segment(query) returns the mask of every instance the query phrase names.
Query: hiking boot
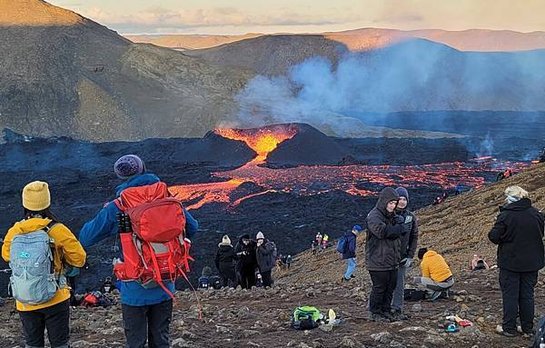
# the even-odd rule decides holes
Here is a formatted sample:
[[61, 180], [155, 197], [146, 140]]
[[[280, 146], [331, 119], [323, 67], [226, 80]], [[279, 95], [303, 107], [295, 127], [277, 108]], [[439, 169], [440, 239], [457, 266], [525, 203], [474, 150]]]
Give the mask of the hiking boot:
[[502, 326], [501, 325], [497, 325], [496, 330], [497, 333], [503, 336], [510, 338], [516, 337], [517, 336], [516, 332], [513, 333], [508, 331], [504, 331]]
[[440, 298], [440, 297], [442, 293], [441, 291], [434, 291], [431, 295], [430, 297], [430, 301], [435, 301]]
[[394, 317], [390, 312], [391, 311], [386, 311], [382, 313], [382, 316], [389, 322], [391, 322], [396, 321]]
[[371, 313], [370, 316], [370, 320], [375, 322], [382, 323], [387, 323], [391, 321], [388, 319], [380, 313]]
[[343, 276], [342, 275], [341, 282], [341, 283], [348, 282], [351, 280], [349, 279], [348, 279]]
[[353, 279], [357, 277], [355, 275], [351, 275], [350, 278]]
[[407, 320], [410, 318], [400, 310], [392, 310], [391, 315], [394, 321], [402, 321]]

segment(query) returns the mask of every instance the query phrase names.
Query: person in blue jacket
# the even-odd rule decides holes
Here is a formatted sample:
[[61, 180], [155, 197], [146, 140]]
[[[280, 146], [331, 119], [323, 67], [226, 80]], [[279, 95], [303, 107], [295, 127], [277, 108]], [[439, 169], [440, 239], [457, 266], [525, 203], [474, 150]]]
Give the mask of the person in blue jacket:
[[346, 261], [347, 265], [346, 270], [342, 278], [342, 281], [348, 281], [353, 278], [356, 278], [353, 274], [355, 271], [357, 263], [356, 260], [356, 238], [358, 234], [362, 231], [362, 227], [358, 225], [354, 225], [351, 231], [346, 233], [343, 238], [345, 238], [345, 244], [344, 251], [342, 254], [342, 258]]
[[[160, 287], [150, 288], [144, 288], [140, 283], [133, 281], [118, 281], [116, 285], [120, 291], [125, 334], [128, 348], [144, 347], [147, 340], [149, 346], [158, 348], [169, 347], [170, 343], [169, 325], [172, 317], [172, 300], [169, 294]], [[106, 204], [92, 220], [85, 223], [79, 233], [80, 242], [85, 249], [108, 237], [118, 235], [118, 229], [117, 214], [121, 211], [113, 201]], [[158, 176], [147, 171], [144, 163], [137, 155], [124, 155], [117, 160], [114, 165], [114, 171], [117, 176], [127, 181], [116, 187], [116, 198], [120, 196], [121, 192], [128, 188], [149, 185], [160, 181]], [[186, 220], [186, 236], [190, 238], [198, 231], [198, 222], [184, 209]], [[175, 288], [174, 282], [164, 282], [168, 289], [174, 294]]]

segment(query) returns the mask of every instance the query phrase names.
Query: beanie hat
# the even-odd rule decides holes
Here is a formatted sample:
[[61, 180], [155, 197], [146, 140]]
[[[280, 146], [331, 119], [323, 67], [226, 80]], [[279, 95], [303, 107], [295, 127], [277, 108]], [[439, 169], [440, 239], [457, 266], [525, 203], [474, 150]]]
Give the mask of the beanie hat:
[[505, 191], [506, 199], [507, 203], [513, 203], [519, 201], [520, 199], [528, 197], [528, 192], [518, 186], [508, 186]]
[[359, 225], [354, 225], [352, 229], [354, 231], [360, 232], [362, 231], [362, 227]]
[[226, 245], [230, 245], [231, 243], [231, 241], [228, 235], [224, 235], [222, 238], [222, 243], [220, 244]]
[[28, 184], [23, 188], [22, 197], [22, 203], [23, 207], [31, 211], [40, 211], [44, 210], [50, 206], [50, 193], [47, 182], [35, 181]]
[[115, 162], [114, 167], [114, 171], [117, 176], [122, 179], [126, 179], [132, 176], [143, 173], [145, 169], [144, 163], [139, 157], [135, 155], [129, 154], [130, 155], [125, 155], [121, 157]]
[[261, 231], [259, 232], [258, 232], [256, 236], [256, 240], [260, 239], [264, 239], [264, 235]]
[[403, 187], [398, 187], [395, 189], [397, 193], [398, 193], [400, 197], [405, 197], [408, 202], [409, 200], [409, 195], [407, 190]]

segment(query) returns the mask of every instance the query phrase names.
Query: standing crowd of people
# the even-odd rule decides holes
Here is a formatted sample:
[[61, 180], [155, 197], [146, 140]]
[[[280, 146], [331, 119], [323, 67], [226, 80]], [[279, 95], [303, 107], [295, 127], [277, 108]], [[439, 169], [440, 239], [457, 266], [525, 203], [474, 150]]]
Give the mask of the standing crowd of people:
[[[121, 246], [120, 255], [113, 260], [113, 272], [118, 280], [114, 286], [120, 291], [124, 333], [128, 347], [169, 347], [174, 293], [176, 279], [186, 278], [192, 236], [198, 231], [198, 223], [176, 198], [172, 197], [158, 176], [148, 171], [142, 159], [135, 155], [124, 155], [114, 163], [114, 173], [124, 182], [115, 188], [115, 199], [107, 203], [79, 231], [78, 238], [51, 212], [51, 197], [48, 183], [40, 181], [31, 182], [22, 189], [23, 217], [7, 231], [2, 248], [2, 258], [10, 264], [12, 292], [23, 328], [26, 347], [44, 347], [46, 329], [51, 348], [69, 347], [70, 290], [68, 279], [78, 274], [78, 269], [84, 266], [89, 248], [107, 237], [119, 238]], [[454, 285], [454, 277], [445, 259], [436, 251], [425, 248], [418, 249], [418, 223], [416, 215], [408, 209], [409, 193], [404, 187], [393, 188], [387, 187], [380, 192], [377, 202], [366, 218], [365, 265], [372, 282], [368, 308], [372, 320], [383, 322], [408, 319], [403, 310], [403, 296], [407, 270], [412, 266], [415, 255], [420, 259], [421, 277], [415, 278], [415, 282], [429, 291], [431, 300], [438, 299]], [[510, 186], [505, 190], [506, 200], [488, 237], [498, 248], [499, 279], [503, 298], [503, 323], [497, 331], [508, 338], [517, 335], [516, 321], [519, 317], [522, 333], [534, 333], [534, 293], [539, 271], [545, 264], [543, 241], [545, 219], [542, 213], [533, 207], [527, 192], [518, 186]], [[228, 234], [223, 236], [216, 252], [215, 265], [220, 275], [217, 283], [223, 286], [251, 288], [261, 282], [263, 287], [273, 287], [272, 271], [278, 260], [276, 245], [260, 231], [252, 238], [247, 233], [240, 236], [234, 247]], [[354, 278], [357, 265], [357, 237], [365, 229], [355, 224], [340, 240], [337, 249], [347, 264], [341, 282], [349, 282]], [[329, 247], [329, 236], [318, 233], [313, 243], [313, 252]], [[471, 263], [471, 269], [484, 266], [477, 255]], [[285, 261], [289, 268], [292, 258], [289, 254]], [[202, 274], [209, 277], [211, 269]]]

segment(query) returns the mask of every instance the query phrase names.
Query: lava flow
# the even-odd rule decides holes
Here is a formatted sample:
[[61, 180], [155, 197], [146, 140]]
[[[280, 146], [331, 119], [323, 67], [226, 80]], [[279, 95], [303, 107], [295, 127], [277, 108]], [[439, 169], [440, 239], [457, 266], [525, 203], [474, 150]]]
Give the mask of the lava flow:
[[[234, 130], [225, 129], [217, 131], [220, 135], [244, 141], [258, 153], [257, 157], [243, 166], [230, 171], [216, 172], [211, 174], [221, 181], [208, 183], [173, 186], [170, 191], [187, 204], [187, 209], [197, 209], [208, 203], [222, 203], [228, 208], [234, 208], [245, 200], [269, 193], [280, 192], [306, 196], [337, 190], [343, 191], [352, 195], [367, 196], [374, 195], [384, 187], [401, 185], [413, 188], [432, 188], [440, 190], [451, 190], [458, 186], [468, 189], [477, 189], [496, 178], [498, 172], [509, 168], [516, 173], [531, 164], [526, 162], [497, 162], [493, 157], [483, 157], [464, 162], [455, 162], [406, 166], [383, 165], [313, 166], [300, 166], [292, 168], [274, 169], [257, 165], [265, 160], [267, 155], [282, 141], [293, 137], [296, 133], [295, 129], [283, 132], [264, 130]], [[245, 182], [253, 183], [252, 192], [247, 192], [243, 189], [233, 194]]]
[[243, 141], [253, 150], [258, 154], [250, 163], [255, 164], [259, 164], [264, 163], [269, 153], [276, 149], [279, 144], [286, 140], [290, 139], [297, 134], [297, 128], [292, 125], [278, 125], [276, 126], [270, 126], [252, 129], [238, 129], [220, 128], [215, 130], [215, 133], [225, 138], [236, 140]]

